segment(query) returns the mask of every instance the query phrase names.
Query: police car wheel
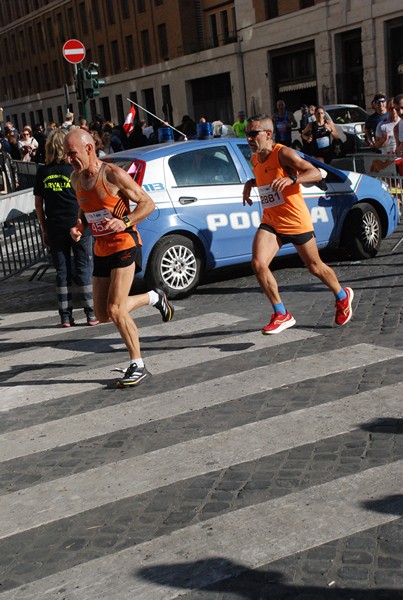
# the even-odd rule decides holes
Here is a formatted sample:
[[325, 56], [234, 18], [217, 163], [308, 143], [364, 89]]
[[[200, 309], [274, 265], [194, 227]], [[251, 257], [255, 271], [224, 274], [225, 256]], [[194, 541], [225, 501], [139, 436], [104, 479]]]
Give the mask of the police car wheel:
[[373, 258], [377, 254], [381, 244], [382, 234], [382, 228], [379, 216], [375, 208], [370, 203], [359, 203], [352, 208], [348, 214], [343, 232], [343, 237], [349, 254], [352, 258], [359, 259]]
[[200, 280], [202, 265], [201, 252], [196, 242], [189, 238], [179, 235], [170, 235], [159, 240], [155, 246], [149, 261], [146, 278], [151, 287], [162, 286], [170, 299], [188, 296], [194, 291]]

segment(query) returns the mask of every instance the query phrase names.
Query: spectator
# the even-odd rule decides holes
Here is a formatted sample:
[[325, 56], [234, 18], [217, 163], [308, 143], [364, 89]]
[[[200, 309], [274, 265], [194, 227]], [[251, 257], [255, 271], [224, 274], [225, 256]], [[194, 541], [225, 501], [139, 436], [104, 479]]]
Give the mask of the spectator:
[[11, 156], [13, 160], [21, 160], [21, 156], [18, 144], [18, 140], [13, 132], [9, 132], [6, 137], [9, 144], [9, 153]]
[[232, 126], [235, 132], [237, 137], [244, 138], [246, 137], [245, 133], [245, 129], [247, 124], [245, 112], [243, 111], [239, 111], [237, 121], [234, 122], [233, 126]]
[[115, 151], [113, 147], [112, 148], [111, 137], [111, 133], [108, 131], [104, 131], [101, 138], [103, 146], [103, 151], [104, 155], [106, 155], [113, 154]]
[[2, 143], [2, 147], [4, 151], [10, 153], [10, 146], [6, 133], [0, 130], [0, 140]]
[[395, 155], [396, 147], [396, 141], [394, 135], [394, 127], [401, 121], [392, 98], [390, 98], [387, 103], [387, 114], [378, 125], [376, 129], [375, 136], [374, 148], [377, 148], [381, 150], [382, 154], [386, 154]]
[[127, 145], [128, 148], [134, 148], [146, 146], [148, 143], [148, 138], [144, 135], [142, 126], [138, 123], [133, 125], [134, 126], [128, 138]]
[[[118, 136], [113, 134], [113, 125], [110, 121], [104, 124], [101, 137], [104, 145], [104, 150], [106, 154], [110, 154], [116, 152], [124, 150], [124, 146], [121, 140]], [[108, 136], [104, 138], [105, 132]], [[109, 152], [109, 145], [111, 150]]]
[[176, 128], [188, 139], [196, 139], [197, 135], [197, 128], [196, 124], [189, 115], [183, 115], [181, 124]]
[[291, 146], [292, 138], [292, 128], [297, 127], [297, 123], [292, 112], [286, 110], [284, 100], [279, 99], [276, 104], [277, 110], [273, 115], [272, 118], [274, 126], [274, 134], [276, 143], [280, 143], [289, 147]]
[[93, 138], [95, 142], [95, 149], [97, 157], [101, 158], [106, 156], [106, 153], [104, 152], [104, 148], [102, 140], [100, 134], [99, 134], [97, 129], [91, 129], [89, 132]]
[[386, 97], [385, 94], [378, 92], [380, 93], [375, 94], [373, 99], [371, 105], [374, 111], [366, 120], [364, 130], [366, 139], [370, 147], [376, 150], [375, 143], [376, 129], [378, 124], [385, 118], [387, 111]]
[[[88, 325], [94, 325], [98, 323], [93, 311], [92, 282], [93, 258], [93, 239], [88, 226], [84, 229], [82, 238], [78, 241], [73, 241], [70, 235], [70, 228], [76, 225], [78, 213], [78, 205], [75, 193], [71, 185], [70, 176], [73, 169], [66, 161], [63, 145], [67, 132], [63, 129], [57, 129], [48, 136], [45, 148], [45, 164], [38, 168], [34, 185], [35, 207], [41, 228], [43, 242], [49, 247], [56, 270], [56, 281], [59, 312], [62, 327], [70, 327], [74, 325], [71, 287], [73, 282], [73, 267], [74, 269], [74, 278], [80, 290], [84, 309]], [[72, 262], [71, 253], [74, 257], [74, 268]]]
[[34, 139], [35, 138], [38, 143], [38, 147], [36, 151], [35, 155], [33, 159], [36, 163], [44, 163], [45, 146], [46, 140], [44, 133], [44, 127], [39, 123], [34, 126], [33, 135]]
[[0, 194], [6, 194], [14, 192], [19, 185], [17, 170], [17, 167], [11, 156], [4, 148], [3, 139], [0, 139]]
[[46, 128], [44, 133], [46, 140], [47, 138], [51, 132], [57, 128], [57, 126], [55, 122], [51, 121]]
[[78, 124], [79, 128], [83, 129], [87, 131], [88, 131], [88, 128], [87, 121], [85, 117], [80, 115], [78, 119]]
[[308, 106], [306, 104], [302, 104], [301, 107], [301, 115], [299, 131], [301, 134], [303, 130], [304, 130], [308, 123], [309, 114], [308, 110]]
[[67, 111], [65, 115], [65, 121], [62, 123], [61, 128], [67, 131], [68, 131], [73, 127], [74, 115], [72, 112], [68, 111]]
[[34, 156], [35, 158], [36, 151], [38, 147], [38, 143], [32, 135], [32, 131], [29, 126], [25, 126], [22, 131], [21, 138], [18, 143], [19, 148], [20, 152], [21, 160], [25, 161], [31, 161]]

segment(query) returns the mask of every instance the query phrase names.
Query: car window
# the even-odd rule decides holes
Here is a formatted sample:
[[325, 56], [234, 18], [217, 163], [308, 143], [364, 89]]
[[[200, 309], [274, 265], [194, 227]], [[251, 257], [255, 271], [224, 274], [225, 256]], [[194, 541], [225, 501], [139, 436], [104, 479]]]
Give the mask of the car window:
[[226, 147], [222, 146], [213, 146], [215, 147], [201, 148], [196, 150], [174, 155], [169, 159], [168, 163], [174, 177], [177, 186], [215, 185], [240, 184], [240, 179], [236, 167]]
[[239, 149], [240, 149], [246, 161], [250, 164], [251, 158], [253, 154], [253, 153], [248, 144], [241, 144], [243, 145], [239, 145]]
[[335, 109], [328, 109], [328, 112], [331, 118], [334, 122], [339, 124], [350, 123], [362, 122], [366, 120], [367, 116], [366, 112], [358, 107], [342, 107]]

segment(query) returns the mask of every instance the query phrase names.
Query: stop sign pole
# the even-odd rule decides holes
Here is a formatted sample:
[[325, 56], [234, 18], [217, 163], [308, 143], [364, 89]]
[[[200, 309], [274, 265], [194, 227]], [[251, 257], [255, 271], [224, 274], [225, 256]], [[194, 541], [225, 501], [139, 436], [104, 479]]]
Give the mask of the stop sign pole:
[[81, 64], [85, 57], [86, 51], [84, 44], [80, 41], [76, 39], [68, 39], [63, 46], [62, 53], [63, 51], [63, 57], [70, 63], [74, 65], [75, 76], [76, 92], [77, 96], [82, 100], [84, 116], [87, 120], [87, 113], [86, 98], [83, 87], [83, 68]]

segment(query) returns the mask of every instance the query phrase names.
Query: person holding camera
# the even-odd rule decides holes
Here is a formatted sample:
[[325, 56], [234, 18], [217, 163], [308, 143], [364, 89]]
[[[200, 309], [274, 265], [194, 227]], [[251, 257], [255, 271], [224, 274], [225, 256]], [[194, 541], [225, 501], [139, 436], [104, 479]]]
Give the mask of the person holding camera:
[[21, 155], [21, 160], [26, 161], [31, 161], [36, 154], [39, 145], [36, 139], [32, 135], [32, 131], [29, 126], [25, 126], [22, 131], [21, 138], [18, 143], [19, 150]]

